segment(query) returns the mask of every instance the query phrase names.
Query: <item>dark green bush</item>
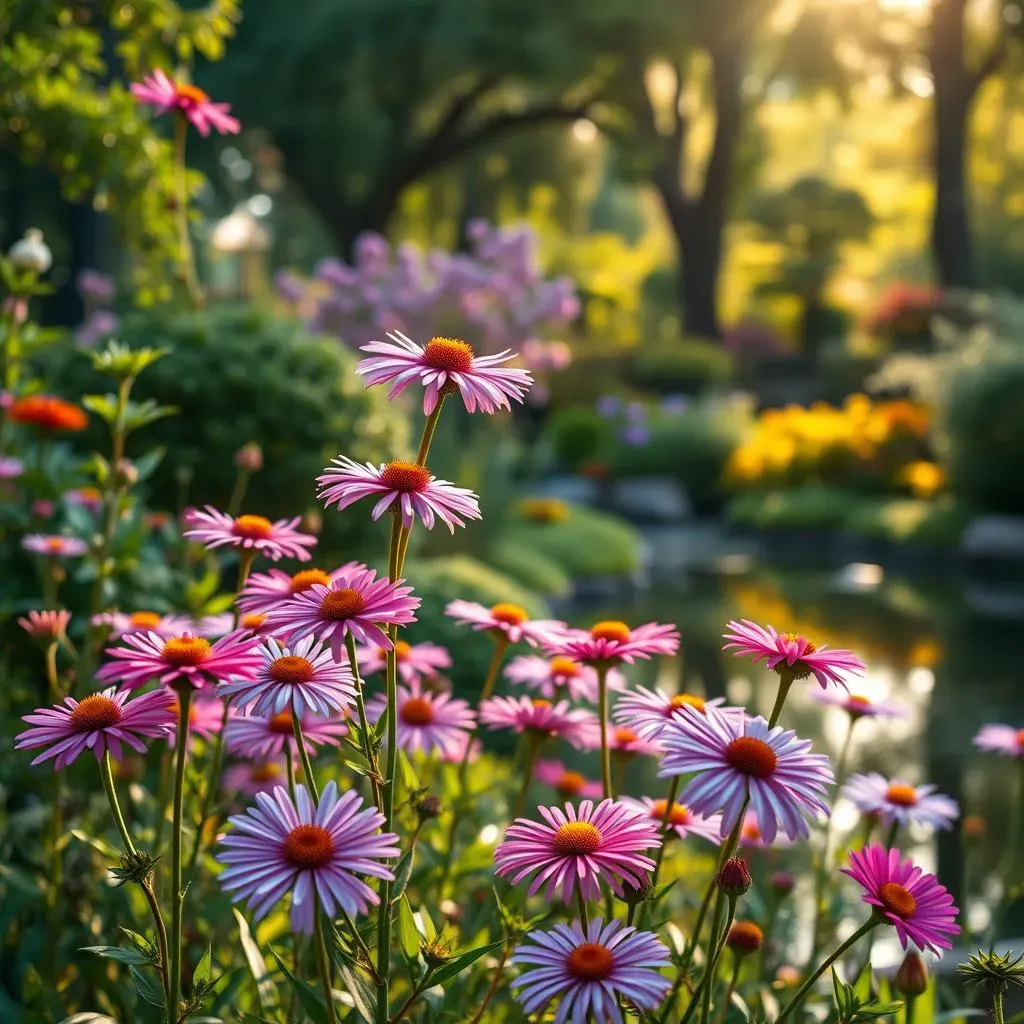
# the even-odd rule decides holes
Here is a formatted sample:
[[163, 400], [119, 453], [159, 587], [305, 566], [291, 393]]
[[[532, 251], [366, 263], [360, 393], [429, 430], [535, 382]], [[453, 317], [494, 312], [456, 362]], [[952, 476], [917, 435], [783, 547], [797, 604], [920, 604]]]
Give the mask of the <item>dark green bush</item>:
[[937, 547], [956, 547], [969, 520], [969, 512], [950, 495], [935, 500], [905, 499], [855, 499], [843, 527], [850, 532], [891, 542], [916, 544]]
[[726, 515], [729, 521], [762, 529], [801, 530], [828, 530], [841, 528], [856, 497], [846, 490], [821, 486], [808, 486], [792, 490], [745, 493], [733, 498], [726, 507]]
[[696, 394], [709, 387], [731, 380], [735, 371], [735, 358], [718, 343], [696, 339], [679, 340], [640, 347], [630, 363], [629, 373], [631, 380], [639, 387], [661, 394]]
[[586, 406], [571, 406], [556, 413], [550, 422], [548, 432], [554, 454], [559, 463], [573, 470], [591, 460], [598, 458], [604, 451], [612, 436], [612, 427], [595, 409]]

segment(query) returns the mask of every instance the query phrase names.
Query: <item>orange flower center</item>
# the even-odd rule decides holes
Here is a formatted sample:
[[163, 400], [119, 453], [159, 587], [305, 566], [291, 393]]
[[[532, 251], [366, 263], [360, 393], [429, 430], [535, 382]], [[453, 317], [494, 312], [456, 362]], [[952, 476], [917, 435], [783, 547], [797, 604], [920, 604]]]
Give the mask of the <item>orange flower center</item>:
[[852, 694], [848, 696], [846, 703], [859, 708], [865, 708], [870, 707], [872, 703], [871, 699], [863, 695]]
[[759, 739], [744, 736], [734, 740], [725, 748], [725, 760], [732, 767], [743, 774], [760, 779], [771, 777], [777, 765], [777, 757], [770, 745]]
[[572, 796], [581, 792], [586, 784], [585, 778], [579, 773], [571, 771], [564, 771], [561, 777], [559, 778], [555, 787], [563, 796]]
[[304, 592], [310, 589], [313, 585], [318, 584], [330, 587], [331, 579], [329, 574], [319, 569], [307, 569], [295, 573], [291, 578], [289, 589], [292, 595]]
[[624, 622], [611, 620], [599, 622], [591, 628], [591, 637], [596, 640], [602, 639], [620, 642], [625, 642], [629, 640], [631, 635], [630, 629]]
[[882, 885], [878, 894], [886, 910], [902, 918], [907, 918], [913, 914], [916, 909], [917, 901], [911, 892], [902, 885], [893, 882], [889, 882]]
[[620, 727], [615, 730], [614, 736], [616, 743], [622, 746], [626, 746], [636, 742], [638, 738], [635, 732], [627, 728]]
[[592, 854], [599, 849], [602, 841], [602, 833], [590, 822], [571, 821], [559, 826], [552, 838], [552, 847], [556, 853], [563, 856]]
[[551, 702], [543, 699], [534, 699], [532, 702], [532, 706], [536, 709], [545, 709], [552, 707]]
[[1019, 746], [1024, 747], [1024, 728], [1018, 731], [1016, 739]]
[[804, 653], [811, 654], [815, 653], [817, 649], [815, 643], [803, 637], [799, 634], [791, 633], [782, 633], [781, 638], [788, 642], [798, 642], [803, 641], [805, 645], [804, 649]]
[[562, 656], [557, 656], [550, 661], [550, 671], [552, 676], [557, 677], [575, 678], [579, 673], [579, 666], [570, 658]]
[[527, 612], [519, 606], [509, 603], [500, 603], [493, 606], [490, 610], [491, 617], [497, 621], [509, 625], [520, 625], [528, 619]]
[[754, 824], [743, 824], [741, 831], [742, 838], [751, 841], [759, 841], [761, 838], [761, 830]]
[[578, 979], [585, 981], [601, 981], [609, 977], [615, 964], [613, 953], [600, 943], [587, 942], [575, 948], [568, 956], [566, 963], [568, 973]]
[[759, 950], [762, 946], [764, 937], [762, 929], [753, 921], [737, 921], [731, 928], [727, 937], [727, 944], [730, 948], [753, 952]]
[[65, 548], [65, 542], [63, 538], [57, 537], [47, 538], [46, 546], [50, 552], [59, 553]]
[[702, 713], [705, 711], [706, 703], [704, 699], [695, 695], [683, 693], [673, 696], [667, 709], [667, 715], [670, 716], [676, 711], [684, 707], [692, 707]]
[[342, 621], [357, 616], [365, 607], [365, 598], [361, 592], [351, 588], [343, 588], [330, 591], [322, 600], [320, 606], [320, 613], [323, 618], [332, 621]]
[[262, 540], [270, 537], [273, 530], [273, 525], [269, 519], [256, 515], [241, 515], [235, 520], [233, 530], [236, 535], [246, 539], [255, 540]]
[[430, 701], [422, 697], [411, 697], [400, 706], [400, 718], [406, 724], [414, 726], [427, 726], [434, 720], [434, 710]]
[[203, 663], [209, 656], [211, 652], [211, 645], [207, 639], [200, 637], [183, 636], [169, 639], [165, 642], [162, 651], [163, 660], [173, 665], [180, 666], [197, 666]]
[[474, 354], [472, 347], [464, 341], [441, 337], [435, 337], [428, 342], [424, 349], [423, 359], [426, 364], [432, 368], [450, 372], [467, 373], [472, 369]]
[[131, 625], [140, 629], [157, 629], [161, 623], [162, 616], [158, 613], [146, 611], [140, 611], [132, 614], [129, 619]]
[[910, 807], [915, 806], [918, 802], [918, 796], [915, 788], [906, 784], [894, 783], [888, 787], [885, 794], [885, 798], [887, 802], [903, 807]]
[[[668, 820], [671, 825], [684, 826], [690, 821], [691, 816], [688, 808], [679, 803], [673, 803]], [[655, 801], [650, 810], [650, 817], [660, 822], [664, 822], [667, 808], [667, 800], [660, 799]]]
[[198, 106], [207, 103], [209, 99], [208, 95], [205, 91], [198, 87], [189, 83], [176, 83], [176, 93], [179, 100], [182, 100], [191, 105]]
[[270, 782], [280, 778], [281, 774], [280, 766], [272, 762], [260, 764], [252, 766], [250, 773], [250, 779], [254, 782], [259, 783]]
[[381, 473], [380, 481], [387, 489], [405, 493], [419, 493], [426, 489], [430, 481], [429, 471], [423, 466], [408, 462], [396, 461], [386, 464]]
[[118, 723], [122, 717], [122, 711], [116, 702], [103, 695], [94, 694], [84, 698], [70, 714], [70, 723], [77, 732], [87, 732], [107, 728]]
[[314, 668], [311, 662], [304, 657], [288, 655], [279, 658], [270, 664], [268, 671], [271, 678], [281, 683], [294, 684], [300, 684], [310, 682], [314, 676]]
[[323, 867], [331, 861], [335, 847], [330, 833], [323, 826], [312, 824], [304, 824], [293, 828], [284, 839], [283, 852], [286, 861], [295, 868], [309, 870]]
[[286, 710], [273, 715], [268, 721], [268, 728], [271, 733], [282, 735], [291, 735], [293, 731], [293, 721], [291, 712]]
[[263, 613], [249, 613], [241, 616], [240, 623], [242, 627], [255, 632], [260, 629], [266, 620], [267, 615]]

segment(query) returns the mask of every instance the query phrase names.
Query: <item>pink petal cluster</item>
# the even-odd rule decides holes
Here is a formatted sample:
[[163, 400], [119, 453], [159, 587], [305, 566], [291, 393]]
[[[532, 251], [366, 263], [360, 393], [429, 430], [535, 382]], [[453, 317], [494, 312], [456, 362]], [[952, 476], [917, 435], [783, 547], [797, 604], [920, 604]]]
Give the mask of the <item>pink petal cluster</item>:
[[173, 80], [162, 69], [156, 69], [152, 74], [144, 77], [142, 82], [131, 84], [131, 91], [141, 102], [154, 106], [160, 115], [174, 109], [179, 112], [205, 137], [213, 130], [221, 134], [237, 134], [241, 129], [240, 122], [229, 114], [230, 105], [211, 101], [204, 91], [193, 85]]

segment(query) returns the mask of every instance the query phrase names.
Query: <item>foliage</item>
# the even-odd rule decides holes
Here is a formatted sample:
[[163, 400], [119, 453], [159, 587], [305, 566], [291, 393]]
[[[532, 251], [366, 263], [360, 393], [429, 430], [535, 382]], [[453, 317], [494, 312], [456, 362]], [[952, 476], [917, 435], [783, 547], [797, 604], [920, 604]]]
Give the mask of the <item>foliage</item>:
[[612, 438], [612, 429], [606, 418], [592, 407], [574, 405], [557, 411], [547, 423], [547, 435], [558, 463], [571, 469], [575, 469], [602, 456]]
[[860, 498], [852, 503], [843, 524], [844, 529], [857, 534], [895, 543], [906, 543], [939, 548], [953, 548], [957, 546], [970, 518], [962, 503], [956, 502], [949, 494], [938, 500], [906, 499], [882, 499]]
[[806, 485], [794, 490], [756, 491], [738, 495], [729, 502], [725, 513], [731, 521], [760, 529], [799, 530], [836, 530], [842, 528], [850, 509], [850, 492], [841, 488], [818, 485]]
[[643, 346], [631, 360], [628, 373], [634, 383], [645, 390], [657, 393], [695, 395], [705, 389], [726, 383], [734, 374], [734, 357], [718, 343], [695, 338], [664, 342]]
[[562, 599], [571, 593], [572, 581], [566, 567], [558, 560], [535, 548], [523, 547], [513, 541], [500, 536], [489, 548], [487, 554], [488, 563], [517, 583], [545, 597]]

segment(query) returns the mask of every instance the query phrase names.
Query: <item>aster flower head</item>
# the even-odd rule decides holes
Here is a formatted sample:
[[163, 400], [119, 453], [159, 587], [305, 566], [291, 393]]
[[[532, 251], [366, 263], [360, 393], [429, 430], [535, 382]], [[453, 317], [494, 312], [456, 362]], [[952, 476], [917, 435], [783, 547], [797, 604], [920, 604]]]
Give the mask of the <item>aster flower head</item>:
[[705, 698], [687, 693], [668, 695], [660, 690], [650, 690], [641, 686], [636, 686], [621, 696], [616, 703], [611, 716], [615, 721], [629, 728], [644, 739], [655, 739], [661, 734], [668, 722], [681, 716], [683, 707], [691, 706], [701, 713], [706, 706], [718, 707], [724, 703], [725, 698]]
[[389, 342], [373, 341], [360, 350], [372, 354], [358, 363], [356, 369], [364, 378], [367, 387], [390, 383], [389, 397], [394, 398], [418, 380], [424, 387], [423, 411], [427, 416], [434, 411], [440, 399], [449, 394], [459, 393], [468, 412], [496, 413], [501, 408], [510, 409], [510, 398], [520, 404], [533, 381], [528, 371], [501, 366], [513, 358], [509, 349], [489, 356], [477, 356], [469, 344], [457, 339], [434, 337], [422, 347], [400, 332], [388, 333]]
[[790, 633], [778, 633], [772, 626], [762, 627], [748, 620], [728, 622], [724, 650], [733, 650], [736, 657], [751, 656], [754, 663], [765, 661], [766, 666], [780, 674], [786, 673], [791, 679], [804, 679], [813, 675], [823, 689], [834, 683], [845, 688], [847, 676], [862, 676], [865, 671], [865, 664], [849, 650], [830, 649], [825, 645], [818, 645], [805, 637]]
[[996, 753], [1011, 757], [1024, 758], [1024, 728], [1018, 728], [1002, 724], [990, 724], [983, 726], [972, 742], [983, 751]]
[[[424, 690], [417, 678], [407, 686], [397, 687], [397, 741], [400, 748], [410, 752], [421, 750], [428, 755], [436, 751], [453, 751], [458, 748], [464, 749], [464, 739], [474, 727], [476, 717], [466, 701], [453, 698], [447, 694], [432, 693]], [[367, 706], [367, 715], [376, 722], [388, 708], [385, 695], [377, 695]]]
[[347, 633], [351, 633], [356, 641], [390, 650], [391, 641], [383, 627], [390, 625], [406, 625], [414, 621], [420, 599], [412, 596], [412, 588], [401, 579], [392, 583], [386, 577], [378, 579], [376, 572], [362, 565], [358, 566], [338, 577], [328, 586], [316, 582], [307, 590], [296, 594], [288, 601], [271, 609], [267, 614], [267, 625], [271, 630], [289, 635], [291, 644], [306, 636], [314, 636], [328, 644], [335, 659], [341, 661]]
[[566, 767], [561, 761], [554, 759], [541, 759], [536, 762], [533, 775], [537, 780], [553, 789], [565, 800], [579, 797], [601, 797], [603, 792], [601, 783], [590, 780], [578, 772]]
[[479, 707], [480, 722], [492, 729], [510, 729], [517, 733], [529, 732], [542, 738], [561, 738], [575, 746], [586, 748], [597, 726], [597, 719], [593, 712], [585, 709], [573, 709], [567, 700], [553, 704], [543, 699], [518, 698], [499, 696], [482, 701]]
[[24, 468], [23, 461], [15, 457], [5, 456], [0, 456], [0, 480], [9, 480], [16, 479], [22, 475]]
[[[598, 699], [598, 672], [591, 666], [578, 663], [564, 656], [557, 656], [549, 659], [535, 655], [524, 655], [514, 659], [506, 668], [503, 675], [512, 682], [525, 686], [547, 699], [553, 699], [565, 695], [571, 700], [593, 703]], [[609, 690], [622, 691], [626, 684], [624, 676], [618, 670], [612, 669], [608, 671], [607, 684]]]
[[263, 555], [273, 561], [286, 557], [306, 562], [312, 557], [307, 549], [316, 545], [317, 537], [299, 532], [300, 517], [274, 521], [258, 515], [245, 514], [234, 517], [207, 505], [204, 510], [195, 510], [189, 518], [188, 529], [184, 531], [184, 537], [204, 544], [208, 549], [229, 546]]
[[220, 134], [237, 134], [241, 129], [240, 122], [229, 113], [230, 104], [211, 101], [205, 91], [189, 83], [175, 81], [160, 69], [156, 69], [152, 74], [144, 77], [142, 83], [132, 83], [131, 92], [140, 101], [156, 108], [158, 115], [172, 110], [176, 111], [195, 127], [204, 138], [213, 130]]
[[[715, 814], [706, 818], [696, 814], [683, 803], [674, 802], [668, 815], [668, 821], [665, 838], [677, 837], [684, 838], [690, 835], [696, 835], [718, 845], [722, 843], [721, 824], [721, 815]], [[666, 799], [655, 799], [645, 796], [639, 800], [629, 797], [622, 797], [621, 802], [638, 813], [647, 816], [661, 829], [665, 822], [668, 803]]]
[[128, 693], [111, 688], [85, 697], [80, 701], [68, 696], [61, 705], [39, 709], [23, 718], [31, 727], [16, 737], [15, 745], [17, 749], [47, 748], [32, 761], [33, 765], [54, 757], [56, 771], [66, 766], [87, 750], [91, 750], [99, 762], [108, 750], [115, 760], [122, 760], [124, 744], [142, 753], [146, 748], [145, 739], [168, 735], [174, 727], [166, 692], [155, 691], [141, 695], [131, 700]]
[[300, 720], [309, 713], [325, 717], [342, 712], [353, 703], [356, 693], [354, 679], [348, 666], [335, 661], [331, 652], [321, 640], [308, 636], [287, 647], [273, 638], [266, 639], [258, 649], [263, 662], [255, 676], [228, 681], [218, 688], [235, 706], [251, 714], [267, 717], [289, 709]]
[[783, 833], [777, 832], [771, 841], [767, 840], [761, 829], [757, 815], [754, 811], [748, 810], [744, 815], [740, 831], [739, 842], [740, 846], [763, 849], [785, 847], [792, 844], [792, 840]]
[[903, 706], [884, 700], [875, 700], [864, 695], [847, 693], [844, 689], [830, 688], [811, 692], [811, 697], [819, 703], [842, 708], [854, 719], [869, 717], [892, 718], [906, 717], [907, 711]]
[[[197, 737], [209, 742], [221, 731], [224, 724], [225, 704], [219, 697], [209, 695], [209, 690], [201, 690], [194, 696], [189, 707], [189, 736], [191, 741]], [[168, 706], [174, 718], [175, 727], [168, 741], [171, 747], [175, 747], [177, 735], [177, 721], [179, 713], [178, 697], [174, 691], [165, 691]], [[232, 708], [228, 712], [229, 717], [234, 713]]]
[[[442, 748], [440, 752], [440, 760], [450, 764], [461, 765], [465, 759], [468, 764], [476, 763], [482, 750], [482, 745], [479, 740], [471, 739], [471, 733], [460, 732], [454, 745]], [[469, 748], [467, 754], [467, 744]]]
[[343, 910], [350, 915], [364, 914], [380, 901], [376, 893], [359, 875], [393, 881], [393, 872], [381, 861], [399, 857], [398, 836], [380, 831], [385, 819], [375, 808], [364, 808], [362, 798], [352, 789], [340, 795], [333, 780], [325, 788], [316, 807], [304, 785], [297, 785], [294, 802], [284, 788], [256, 795], [256, 806], [229, 820], [233, 828], [222, 841], [217, 859], [225, 868], [218, 880], [236, 901], [244, 898], [259, 922], [290, 892], [291, 896], [290, 920], [293, 930], [309, 935], [313, 930], [317, 901], [331, 920]]
[[23, 537], [21, 546], [25, 550], [51, 558], [72, 557], [80, 557], [88, 552], [88, 544], [80, 538], [58, 535], [28, 534]]
[[389, 510], [400, 516], [403, 527], [410, 530], [418, 518], [429, 531], [439, 519], [454, 535], [455, 526], [464, 527], [466, 519], [476, 520], [481, 518], [478, 498], [472, 491], [436, 478], [423, 466], [411, 462], [393, 461], [376, 467], [371, 463], [361, 464], [344, 456], [337, 456], [317, 479], [320, 488], [319, 497], [327, 508], [335, 504], [340, 511], [365, 498], [373, 498], [376, 502], [370, 516], [375, 521]]
[[[442, 671], [452, 665], [451, 655], [443, 646], [427, 642], [414, 644], [399, 640], [395, 645], [396, 666], [399, 675], [406, 684], [426, 680], [436, 679]], [[387, 662], [387, 651], [368, 644], [357, 651], [357, 659], [362, 676], [369, 676], [385, 671]]]
[[741, 956], [756, 952], [763, 946], [764, 936], [762, 929], [754, 921], [742, 920], [734, 923], [731, 927], [726, 937], [726, 944], [736, 956]]
[[[607, 745], [613, 755], [625, 758], [636, 756], [657, 756], [663, 753], [663, 748], [657, 741], [644, 738], [629, 727], [609, 725], [607, 729]], [[588, 730], [584, 746], [588, 749], [598, 750], [602, 746], [600, 721], [595, 718]]]
[[64, 610], [30, 610], [26, 617], [18, 618], [18, 625], [30, 635], [36, 642], [48, 644], [57, 642], [66, 635], [66, 631], [71, 619], [71, 612]]
[[605, 924], [598, 918], [591, 922], [585, 932], [579, 922], [558, 925], [551, 931], [532, 931], [511, 957], [511, 963], [527, 967], [512, 986], [520, 990], [516, 996], [526, 1014], [537, 1020], [554, 999], [561, 998], [561, 1003], [554, 1020], [558, 1024], [571, 1020], [575, 1024], [593, 1020], [606, 1024], [625, 1024], [619, 998], [645, 1012], [658, 1008], [672, 984], [660, 971], [671, 964], [668, 950], [655, 933], [637, 930], [618, 921]]
[[949, 829], [960, 814], [958, 803], [950, 798], [935, 792], [936, 787], [931, 785], [915, 786], [899, 780], [889, 780], [877, 772], [851, 775], [841, 791], [862, 813], [880, 816], [881, 823], [888, 827], [897, 822], [900, 826], [921, 825], [939, 829]]
[[130, 633], [143, 631], [156, 633], [164, 638], [182, 634], [193, 629], [193, 624], [187, 616], [177, 615], [167, 615], [150, 611], [138, 611], [130, 613], [113, 611], [101, 613], [93, 617], [91, 621], [94, 626], [108, 626], [112, 637], [118, 638]]
[[1024, 954], [1015, 958], [1013, 949], [1000, 955], [992, 951], [979, 951], [968, 958], [967, 962], [960, 965], [958, 969], [968, 982], [982, 987], [992, 996], [1004, 994], [1011, 985], [1024, 986]]
[[362, 563], [350, 562], [330, 572], [317, 568], [307, 568], [291, 574], [273, 568], [265, 573], [251, 573], [236, 602], [241, 612], [249, 614], [264, 614], [298, 594], [305, 593], [316, 583], [329, 588], [335, 580], [349, 572], [362, 568]]
[[727, 715], [709, 706], [702, 713], [688, 706], [680, 718], [669, 724], [659, 738], [666, 750], [659, 775], [693, 775], [679, 798], [700, 815], [723, 811], [722, 836], [735, 828], [748, 797], [766, 841], [771, 844], [780, 830], [791, 839], [806, 838], [810, 832], [805, 818], [830, 814], [825, 798], [826, 788], [835, 781], [827, 757], [810, 752], [811, 743], [778, 726], [770, 728], [764, 719]]
[[538, 807], [543, 823], [519, 817], [506, 831], [505, 838], [495, 851], [496, 875], [509, 876], [512, 885], [534, 876], [527, 893], [531, 896], [543, 888], [547, 899], [553, 899], [558, 893], [566, 904], [571, 904], [578, 884], [585, 900], [599, 898], [602, 878], [616, 894], [621, 894], [623, 881], [639, 889], [654, 868], [654, 861], [643, 852], [660, 846], [659, 828], [651, 819], [622, 804], [607, 799], [598, 804], [585, 800], [576, 808], [568, 802], [564, 807]]
[[252, 679], [262, 663], [258, 648], [258, 641], [245, 631], [232, 632], [212, 644], [207, 639], [188, 632], [168, 639], [153, 631], [126, 634], [121, 638], [125, 646], [107, 648], [107, 654], [113, 659], [99, 669], [95, 677], [102, 681], [119, 681], [132, 690], [152, 680], [174, 688], [187, 684], [199, 688], [209, 683], [223, 682], [232, 677]]
[[251, 797], [261, 792], [270, 793], [275, 789], [286, 784], [287, 776], [284, 758], [261, 761], [241, 762], [231, 765], [225, 770], [221, 784], [221, 791], [226, 794], [240, 794]]
[[533, 647], [553, 642], [564, 633], [567, 628], [565, 623], [558, 620], [531, 620], [526, 610], [517, 605], [509, 603], [500, 603], [488, 608], [476, 603], [457, 599], [450, 602], [445, 609], [445, 614], [461, 624], [470, 626], [475, 631], [489, 631], [494, 638], [511, 643], [517, 643], [524, 640]]
[[566, 636], [548, 645], [549, 652], [554, 655], [567, 657], [582, 663], [603, 667], [659, 656], [674, 655], [679, 648], [679, 634], [675, 627], [656, 623], [647, 623], [633, 629], [620, 621], [605, 621], [595, 624], [589, 631], [571, 630]]
[[[227, 750], [237, 757], [249, 759], [266, 759], [283, 758], [285, 751], [294, 748], [294, 735], [293, 714], [289, 709], [270, 716], [238, 715], [230, 719], [225, 730], [225, 742]], [[345, 721], [340, 717], [323, 718], [307, 713], [301, 720], [303, 740], [307, 753], [313, 754], [319, 746], [326, 744], [337, 747], [348, 731]]]
[[922, 951], [930, 950], [941, 956], [941, 950], [952, 948], [951, 937], [961, 932], [955, 921], [958, 911], [948, 890], [938, 882], [934, 875], [923, 872], [908, 859], [902, 860], [900, 851], [876, 843], [850, 853], [850, 867], [841, 869], [862, 887], [864, 902], [875, 908], [875, 913], [886, 922], [894, 926], [903, 949], [911, 942]]

